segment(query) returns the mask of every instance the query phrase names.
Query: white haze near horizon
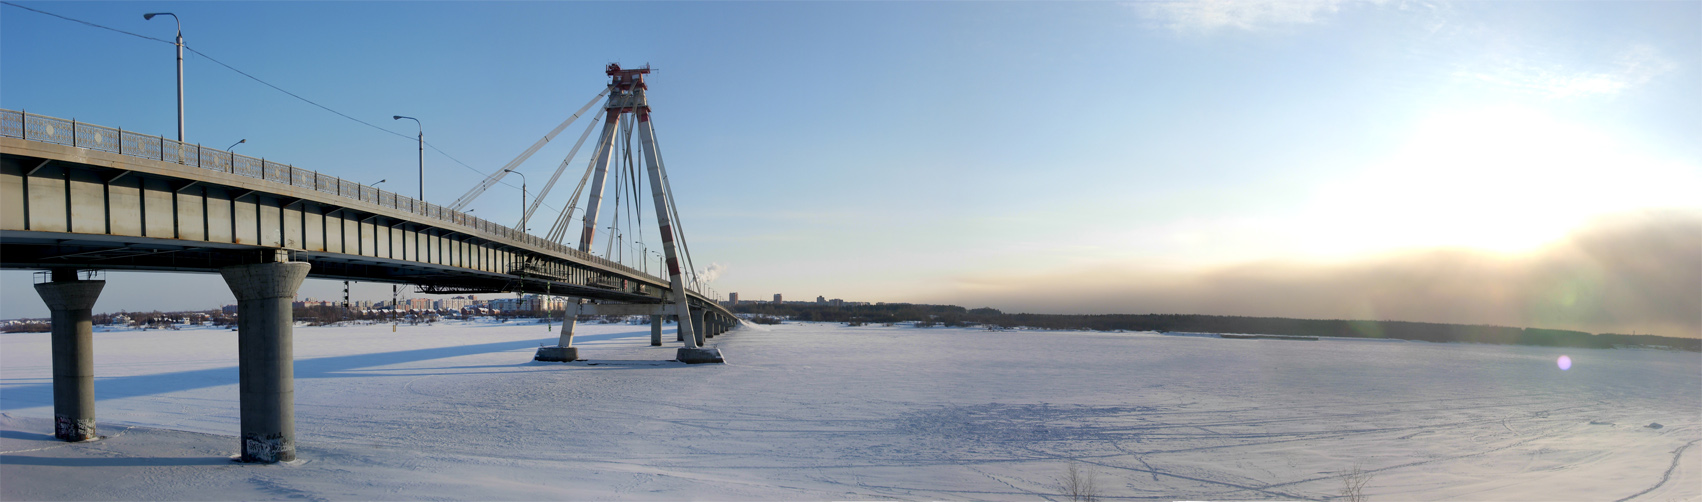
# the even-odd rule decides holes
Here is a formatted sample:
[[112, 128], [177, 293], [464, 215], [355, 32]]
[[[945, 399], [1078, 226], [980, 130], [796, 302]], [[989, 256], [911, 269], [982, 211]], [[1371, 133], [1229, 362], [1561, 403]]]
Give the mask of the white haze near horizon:
[[1528, 252], [1506, 253], [1467, 248], [1426, 248], [1324, 260], [1265, 260], [1186, 269], [1133, 265], [1051, 270], [1040, 272], [954, 277], [949, 290], [922, 298], [972, 307], [990, 305], [1011, 312], [1070, 314], [1125, 314], [1172, 313], [1331, 319], [1388, 320], [1564, 329], [1596, 333], [1647, 334], [1702, 339], [1702, 210], [1654, 210], [1618, 214], [1595, 219], [1566, 237]]
[[1340, 495], [1341, 473], [1357, 465], [1373, 475], [1364, 492], [1375, 500], [1668, 500], [1701, 498], [1702, 360], [1690, 352], [1553, 348], [1326, 338], [1320, 341], [1234, 340], [1203, 336], [794, 324], [744, 328], [711, 340], [730, 363], [690, 366], [668, 362], [677, 346], [649, 347], [647, 326], [581, 324], [582, 363], [532, 363], [532, 351], [555, 337], [545, 324], [481, 322], [410, 326], [296, 327], [295, 418], [302, 464], [241, 466], [227, 459], [237, 451], [236, 334], [225, 330], [105, 331], [95, 334], [96, 405], [103, 441], [69, 444], [51, 440], [50, 352], [47, 334], [0, 334], [0, 499], [473, 499], [724, 500], [939, 499], [1020, 500], [1059, 498], [1058, 481], [1071, 461], [1094, 474], [1103, 499], [1329, 499]]

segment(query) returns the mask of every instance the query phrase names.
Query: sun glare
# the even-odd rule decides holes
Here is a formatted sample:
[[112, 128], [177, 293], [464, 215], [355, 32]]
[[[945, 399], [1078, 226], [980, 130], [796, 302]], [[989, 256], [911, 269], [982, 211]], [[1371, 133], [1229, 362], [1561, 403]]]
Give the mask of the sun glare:
[[1537, 111], [1515, 108], [1495, 108], [1435, 115], [1418, 126], [1408, 143], [1383, 163], [1372, 167], [1362, 176], [1328, 188], [1318, 203], [1325, 213], [1319, 216], [1320, 227], [1335, 238], [1324, 238], [1334, 253], [1420, 247], [1464, 247], [1504, 252], [1523, 252], [1562, 237], [1592, 216], [1646, 207], [1693, 206], [1692, 196], [1699, 185], [1696, 167], [1655, 158], [1630, 149], [1623, 141], [1584, 125], [1562, 122]]

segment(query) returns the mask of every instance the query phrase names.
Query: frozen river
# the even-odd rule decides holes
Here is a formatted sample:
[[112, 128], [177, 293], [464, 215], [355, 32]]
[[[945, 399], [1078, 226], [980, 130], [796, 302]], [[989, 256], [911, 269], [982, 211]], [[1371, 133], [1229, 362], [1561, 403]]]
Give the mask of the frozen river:
[[677, 500], [913, 499], [1058, 500], [1059, 482], [1071, 460], [1094, 477], [1100, 499], [1336, 499], [1342, 494], [1341, 472], [1358, 466], [1372, 476], [1363, 491], [1373, 500], [1688, 500], [1702, 497], [1702, 355], [1691, 352], [1574, 349], [1366, 340], [1238, 340], [1145, 333], [1055, 332], [795, 324], [746, 328], [712, 340], [730, 364], [689, 366], [670, 362], [675, 346], [650, 348], [647, 325], [581, 325], [584, 363], [530, 362], [535, 347], [555, 339], [543, 324], [450, 323], [433, 326], [296, 328], [296, 418], [301, 462], [294, 465], [237, 465], [236, 333], [222, 330], [100, 332], [95, 335], [97, 414], [103, 440], [73, 445], [52, 440], [49, 342], [47, 334], [0, 334], [0, 499], [574, 499]]

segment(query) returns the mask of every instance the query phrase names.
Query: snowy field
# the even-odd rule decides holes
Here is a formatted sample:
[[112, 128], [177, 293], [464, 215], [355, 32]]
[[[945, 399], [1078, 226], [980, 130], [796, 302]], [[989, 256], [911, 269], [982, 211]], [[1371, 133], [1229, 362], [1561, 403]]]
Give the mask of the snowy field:
[[[543, 324], [450, 323], [433, 326], [296, 328], [296, 418], [301, 462], [291, 465], [236, 465], [238, 417], [235, 332], [220, 330], [99, 332], [95, 340], [100, 441], [72, 444], [52, 440], [50, 350], [47, 334], [0, 334], [0, 499], [584, 500], [1059, 499], [1058, 481], [1072, 458], [1095, 477], [1100, 499], [1337, 499], [1341, 493], [1340, 473], [1357, 465], [1374, 475], [1364, 489], [1371, 500], [1692, 500], [1702, 492], [1702, 356], [1688, 352], [1571, 349], [1365, 340], [1238, 340], [1145, 333], [1027, 332], [797, 324], [746, 327], [713, 340], [730, 364], [691, 366], [670, 362], [677, 344], [652, 349], [643, 325], [581, 325], [582, 363], [530, 362], [535, 347], [555, 339]], [[1570, 371], [1556, 367], [1560, 355], [1570, 356]]]

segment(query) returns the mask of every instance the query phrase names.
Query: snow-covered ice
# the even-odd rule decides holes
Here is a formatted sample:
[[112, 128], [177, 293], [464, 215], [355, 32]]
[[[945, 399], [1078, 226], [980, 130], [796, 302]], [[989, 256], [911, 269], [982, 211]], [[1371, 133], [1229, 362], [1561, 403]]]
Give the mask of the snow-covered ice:
[[1688, 352], [1576, 349], [1335, 339], [1317, 341], [1243, 340], [1136, 333], [1021, 331], [800, 324], [749, 326], [713, 340], [730, 364], [690, 365], [668, 362], [677, 346], [649, 347], [647, 325], [580, 325], [584, 363], [531, 362], [535, 347], [555, 340], [545, 325], [483, 322], [411, 326], [307, 327], [296, 328], [296, 420], [301, 462], [291, 465], [233, 464], [238, 423], [235, 332], [220, 330], [98, 332], [95, 337], [99, 441], [71, 444], [52, 440], [50, 343], [46, 334], [0, 334], [0, 499], [621, 499], [625, 500], [900, 499], [1059, 500], [1058, 481], [1071, 459], [1095, 475], [1101, 499], [1331, 499], [1341, 494], [1340, 473], [1357, 465], [1374, 475], [1364, 491], [1374, 500], [1681, 500], [1702, 496], [1702, 356]]

